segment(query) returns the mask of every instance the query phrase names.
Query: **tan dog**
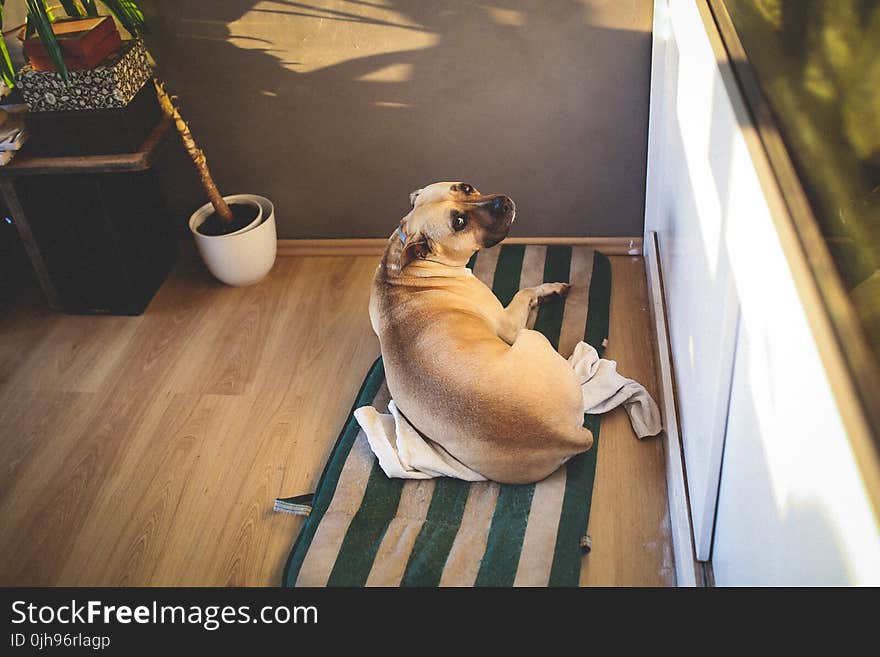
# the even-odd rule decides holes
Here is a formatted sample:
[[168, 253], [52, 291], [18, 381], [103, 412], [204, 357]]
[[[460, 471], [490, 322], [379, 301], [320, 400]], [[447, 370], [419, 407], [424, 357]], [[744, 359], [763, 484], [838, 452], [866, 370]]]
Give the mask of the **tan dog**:
[[570, 457], [592, 447], [593, 434], [582, 426], [584, 413], [581, 389], [570, 366], [541, 333], [525, 328], [530, 309], [550, 295], [565, 295], [569, 284], [551, 283], [519, 291], [507, 307], [465, 266], [475, 251], [497, 244], [507, 236], [515, 215], [514, 201], [503, 195], [483, 195], [466, 183], [438, 182], [411, 194], [412, 209], [392, 235], [374, 279], [370, 303], [371, 323], [380, 341], [389, 390], [399, 409], [424, 436], [438, 443], [462, 463], [490, 479], [506, 483], [530, 483], [548, 476]]

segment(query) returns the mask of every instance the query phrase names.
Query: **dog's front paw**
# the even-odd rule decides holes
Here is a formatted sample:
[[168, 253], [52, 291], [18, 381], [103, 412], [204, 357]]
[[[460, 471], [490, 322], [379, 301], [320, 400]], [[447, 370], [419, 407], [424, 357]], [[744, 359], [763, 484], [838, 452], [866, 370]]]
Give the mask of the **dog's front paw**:
[[571, 287], [570, 283], [544, 283], [539, 288], [539, 302], [543, 302], [553, 297], [563, 297], [567, 295]]
[[572, 287], [570, 283], [558, 283], [554, 285], [557, 285], [560, 289], [555, 293], [563, 297], [567, 296], [571, 288]]
[[552, 283], [543, 285], [546, 289], [544, 296], [558, 296], [563, 297], [567, 295], [571, 287], [571, 283]]

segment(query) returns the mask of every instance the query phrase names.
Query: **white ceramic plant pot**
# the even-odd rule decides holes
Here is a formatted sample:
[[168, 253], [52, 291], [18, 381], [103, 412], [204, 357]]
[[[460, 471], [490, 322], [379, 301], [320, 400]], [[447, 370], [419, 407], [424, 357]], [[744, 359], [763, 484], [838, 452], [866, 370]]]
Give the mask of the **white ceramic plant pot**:
[[211, 214], [213, 208], [209, 202], [197, 210], [190, 218], [189, 225], [199, 252], [209, 271], [219, 280], [232, 286], [244, 286], [254, 284], [266, 276], [274, 264], [277, 248], [274, 206], [268, 199], [256, 195], [242, 194], [223, 197], [228, 203], [254, 203], [261, 209], [256, 220], [241, 230], [224, 235], [212, 236], [201, 235], [196, 228]]

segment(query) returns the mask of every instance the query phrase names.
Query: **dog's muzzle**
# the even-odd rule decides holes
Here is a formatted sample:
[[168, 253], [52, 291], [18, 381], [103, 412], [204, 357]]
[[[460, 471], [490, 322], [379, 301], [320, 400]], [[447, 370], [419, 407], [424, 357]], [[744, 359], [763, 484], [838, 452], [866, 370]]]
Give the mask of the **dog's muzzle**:
[[489, 205], [489, 211], [494, 217], [507, 218], [509, 223], [511, 223], [515, 214], [515, 204], [509, 197], [501, 195], [494, 198], [492, 202]]
[[497, 195], [483, 205], [492, 219], [493, 229], [504, 227], [508, 227], [514, 221], [516, 209], [515, 203], [510, 197], [503, 195]]
[[489, 248], [497, 244], [507, 237], [511, 225], [515, 218], [515, 204], [512, 199], [504, 195], [500, 195], [495, 197], [484, 206], [487, 210], [492, 220], [492, 225], [485, 232], [483, 239], [483, 248]]

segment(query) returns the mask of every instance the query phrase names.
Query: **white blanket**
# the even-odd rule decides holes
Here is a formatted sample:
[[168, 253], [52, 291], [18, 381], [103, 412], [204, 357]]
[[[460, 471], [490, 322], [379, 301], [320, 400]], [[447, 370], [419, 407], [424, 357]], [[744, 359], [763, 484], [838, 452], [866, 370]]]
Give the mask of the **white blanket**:
[[[422, 437], [401, 414], [392, 400], [389, 404], [390, 414], [382, 414], [370, 405], [356, 409], [354, 415], [364, 432], [371, 448], [387, 476], [393, 478], [424, 479], [445, 476], [471, 481], [481, 481], [486, 479], [456, 459], [438, 444]], [[568, 360], [581, 384], [585, 413], [603, 414], [622, 404], [628, 414], [635, 434], [639, 439], [658, 434], [662, 429], [660, 413], [656, 404], [642, 385], [619, 374], [616, 362], [599, 358], [595, 348], [581, 341]]]

